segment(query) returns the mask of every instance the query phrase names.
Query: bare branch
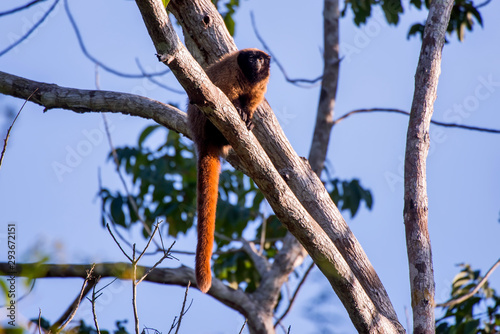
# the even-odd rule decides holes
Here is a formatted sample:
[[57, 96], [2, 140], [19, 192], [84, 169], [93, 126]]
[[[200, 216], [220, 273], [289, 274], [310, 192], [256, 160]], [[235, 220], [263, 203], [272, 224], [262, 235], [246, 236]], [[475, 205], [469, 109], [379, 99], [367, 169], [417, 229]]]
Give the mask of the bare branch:
[[28, 8], [40, 2], [45, 1], [46, 0], [34, 0], [24, 5], [17, 7], [13, 9], [2, 12], [0, 12], [0, 17], [2, 16], [9, 15]]
[[242, 248], [245, 252], [250, 258], [254, 264], [256, 269], [259, 273], [263, 277], [269, 270], [271, 266], [266, 257], [259, 253], [255, 247], [254, 243], [248, 241], [243, 238], [239, 239], [242, 243]]
[[5, 155], [8, 142], [10, 135], [10, 133], [16, 121], [19, 116], [25, 105], [30, 99], [37, 90], [36, 88], [25, 101], [18, 112], [8, 129], [4, 141], [4, 146], [0, 155], [0, 169]]
[[[97, 281], [92, 280], [92, 274], [95, 267], [95, 263], [88, 271], [86, 269], [87, 275], [83, 284], [80, 292], [75, 301], [71, 305], [69, 309], [70, 310], [69, 315], [66, 319], [60, 318], [52, 327], [55, 333], [58, 333], [64, 330], [65, 327], [71, 322], [74, 317], [84, 295], [90, 291]], [[87, 285], [91, 280], [92, 282], [87, 288]], [[59, 323], [63, 321], [64, 322], [59, 327]]]
[[[115, 242], [118, 246], [122, 252], [127, 258], [131, 263], [134, 263], [134, 259], [131, 258], [124, 250], [121, 246], [117, 239], [115, 237], [110, 228], [110, 225], [108, 224], [106, 224], [108, 231], [112, 237]], [[134, 246], [133, 256], [135, 257], [135, 248]]]
[[248, 321], [248, 319], [245, 319], [245, 320], [239, 332], [239, 334], [242, 334], [245, 327]]
[[175, 244], [175, 240], [171, 245], [169, 249], [165, 251], [163, 257], [158, 260], [151, 268], [147, 270], [143, 276], [137, 281], [138, 284], [142, 282], [151, 272], [153, 270], [165, 259], [167, 258], [171, 258], [170, 251], [171, 253], [171, 249], [174, 245]]
[[[92, 289], [92, 299], [90, 300], [91, 304], [92, 311], [94, 323], [97, 333], [100, 334], [100, 331], [97, 319], [97, 316], [95, 308], [95, 304], [96, 300], [100, 295], [101, 294], [97, 295], [95, 289], [97, 284], [100, 279], [100, 277], [99, 276], [96, 280], [96, 285], [95, 283]], [[112, 282], [107, 285], [102, 289], [98, 290], [97, 293], [98, 293], [108, 286], [115, 281], [113, 280]]]
[[[367, 109], [359, 109], [351, 111], [340, 117], [333, 122], [333, 125], [336, 125], [350, 116], [355, 114], [377, 112], [385, 112], [401, 114], [409, 116], [411, 113], [400, 109], [390, 108], [369, 108]], [[500, 130], [496, 129], [492, 129], [480, 127], [471, 126], [437, 121], [431, 119], [430, 123], [439, 126], [469, 130], [483, 132], [492, 133], [496, 134], [500, 133]]]
[[71, 12], [69, 7], [68, 0], [64, 0], [64, 7], [73, 29], [76, 35], [78, 42], [83, 54], [90, 60], [94, 63], [98, 65], [106, 71], [121, 77], [132, 78], [139, 78], [159, 76], [167, 74], [169, 71], [167, 70], [155, 73], [141, 74], [134, 74], [124, 73], [116, 70], [108, 66], [100, 61], [89, 53], [83, 41], [81, 34], [74, 18]]
[[18, 40], [0, 52], [0, 57], [4, 55], [21, 43], [29, 37], [45, 20], [48, 16], [53, 10], [59, 2], [61, 0], [55, 0], [51, 7], [47, 10], [41, 18]]
[[304, 283], [309, 274], [314, 267], [314, 262], [312, 262], [303, 275], [294, 292], [291, 299], [289, 301], [287, 308], [284, 312], [276, 321], [274, 327], [276, 328], [281, 322], [284, 318], [289, 312], [297, 296], [300, 289]]
[[181, 309], [178, 320], [176, 329], [175, 334], [178, 334], [183, 316], [185, 315], [185, 307], [188, 293], [191, 282], [190, 281], [186, 287], [185, 292], [185, 293]]
[[[16, 263], [17, 277], [44, 278], [87, 278], [88, 265], [74, 264], [62, 264]], [[213, 283], [209, 294], [224, 304], [239, 312], [246, 317], [246, 312], [255, 312], [256, 307], [253, 301], [241, 290], [232, 289], [216, 278], [213, 278]], [[185, 266], [177, 268], [154, 268], [144, 280], [152, 283], [176, 285], [185, 287], [190, 282], [195, 282], [195, 274], [193, 269]], [[129, 263], [120, 262], [116, 263], [96, 263], [93, 271], [94, 275], [101, 278], [114, 277], [121, 279], [131, 280], [132, 265]], [[6, 262], [0, 262], [0, 275], [6, 275], [10, 273], [10, 265]], [[150, 267], [137, 265], [137, 272], [145, 272], [149, 271]]]
[[152, 233], [151, 228], [147, 224], [140, 213], [136, 202], [130, 193], [126, 182], [124, 177], [121, 172], [120, 168], [120, 164], [116, 150], [113, 144], [108, 124], [107, 119], [104, 113], [100, 115], [102, 115], [105, 131], [108, 141], [111, 150], [117, 173], [121, 181], [126, 193], [128, 200], [134, 211], [134, 212], [142, 224], [144, 228], [150, 236]]
[[458, 304], [461, 303], [475, 295], [480, 289], [487, 281], [489, 277], [500, 264], [500, 259], [498, 259], [494, 265], [490, 268], [486, 274], [481, 280], [475, 287], [474, 289], [465, 295], [460, 297], [456, 299], [451, 300], [445, 303], [437, 304], [436, 307], [450, 307]]
[[179, 90], [166, 85], [162, 83], [157, 80], [152, 76], [147, 74], [145, 70], [143, 68], [139, 60], [140, 59], [136, 59], [136, 63], [143, 76], [147, 78], [149, 81], [166, 90], [177, 94], [185, 94], [184, 90]]
[[[311, 88], [316, 87], [316, 83], [322, 80], [323, 74], [314, 79], [291, 79], [288, 75], [284, 67], [280, 62], [273, 52], [272, 52], [267, 44], [258, 31], [255, 20], [253, 12], [250, 12], [252, 26], [255, 34], [257, 38], [261, 43], [266, 52], [272, 57], [272, 61], [274, 61], [284, 76], [286, 81], [299, 87], [306, 88]], [[310, 85], [305, 86], [300, 83], [305, 83]]]
[[114, 92], [110, 91], [90, 90], [73, 89], [56, 85], [39, 82], [23, 78], [0, 71], [0, 93], [20, 98], [25, 99], [36, 89], [39, 88], [30, 101], [45, 107], [45, 111], [56, 108], [67, 109], [80, 113], [91, 112], [109, 112], [127, 114], [153, 120], [166, 127], [190, 137], [186, 122], [186, 114], [177, 108], [148, 98], [132, 94]]

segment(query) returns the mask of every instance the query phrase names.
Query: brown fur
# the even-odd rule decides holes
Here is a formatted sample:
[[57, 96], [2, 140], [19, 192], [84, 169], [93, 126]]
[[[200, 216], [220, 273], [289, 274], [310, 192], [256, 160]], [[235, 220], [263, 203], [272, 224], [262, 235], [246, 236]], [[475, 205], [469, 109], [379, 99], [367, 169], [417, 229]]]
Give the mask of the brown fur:
[[[193, 105], [188, 106], [188, 121], [198, 153], [198, 178], [197, 195], [198, 241], [196, 255], [196, 276], [198, 288], [205, 293], [209, 290], [211, 283], [211, 272], [210, 261], [214, 242], [215, 216], [220, 168], [220, 156], [224, 156], [230, 147], [227, 141], [217, 128], [212, 124], [200, 110]], [[212, 82], [224, 92], [236, 108], [250, 130], [253, 126], [251, 120], [256, 109], [263, 100], [269, 77], [269, 65], [270, 57], [262, 51], [255, 49], [246, 49], [229, 54], [207, 68], [206, 72]]]

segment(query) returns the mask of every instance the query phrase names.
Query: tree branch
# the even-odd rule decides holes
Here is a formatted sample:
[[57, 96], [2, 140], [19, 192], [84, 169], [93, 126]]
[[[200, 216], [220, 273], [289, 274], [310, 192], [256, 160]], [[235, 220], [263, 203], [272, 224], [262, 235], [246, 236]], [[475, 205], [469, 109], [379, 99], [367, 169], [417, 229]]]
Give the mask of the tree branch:
[[[86, 278], [89, 265], [73, 264], [51, 264], [29, 263], [17, 263], [16, 268], [18, 277], [43, 278]], [[227, 286], [220, 280], [214, 278], [209, 294], [231, 308], [245, 315], [247, 311], [250, 312], [254, 311], [254, 304], [242, 290], [235, 290]], [[195, 282], [195, 274], [193, 269], [183, 266], [176, 268], [156, 268], [150, 272], [143, 280], [153, 283], [176, 285], [186, 287], [189, 282]], [[129, 263], [117, 262], [115, 263], [96, 263], [93, 272], [93, 276], [102, 278], [109, 277], [115, 277], [124, 280], [132, 280], [132, 265]], [[10, 275], [9, 266], [8, 262], [0, 262], [0, 275]], [[149, 271], [151, 267], [137, 265], [137, 273], [143, 273]]]
[[[366, 109], [359, 109], [351, 111], [345, 114], [334, 121], [332, 125], [336, 125], [352, 115], [362, 113], [381, 112], [385, 112], [401, 114], [409, 116], [411, 113], [404, 110], [392, 108], [370, 108]], [[498, 134], [500, 133], [500, 130], [487, 128], [464, 125], [454, 123], [450, 123], [437, 121], [431, 119], [430, 123], [439, 126], [452, 128], [456, 128], [474, 131], [484, 132]]]
[[432, 1], [424, 31], [420, 55], [415, 77], [415, 90], [412, 103], [407, 135], [405, 158], [404, 181], [404, 217], [409, 268], [414, 327], [412, 332], [422, 334], [435, 332], [435, 317], [434, 313], [435, 303], [434, 299], [435, 289], [431, 247], [428, 229], [428, 201], [426, 187], [426, 159], [429, 148], [429, 129], [439, 79], [442, 50], [444, 44], [446, 30], [450, 17], [453, 0]]
[[[314, 79], [300, 79], [302, 78], [294, 79], [290, 78], [287, 73], [284, 67], [275, 55], [270, 49], [269, 47], [258, 31], [255, 20], [253, 12], [250, 13], [252, 26], [254, 31], [255, 35], [262, 45], [265, 51], [271, 56], [273, 61], [278, 67], [284, 76], [286, 81], [299, 87], [306, 88], [310, 88], [316, 86], [314, 85], [324, 77], [322, 75]], [[308, 86], [300, 85], [303, 83], [309, 84]]]
[[170, 71], [167, 70], [155, 73], [150, 73], [144, 74], [144, 72], [141, 74], [134, 74], [124, 73], [116, 70], [108, 66], [100, 61], [89, 53], [86, 47], [77, 24], [71, 12], [69, 7], [68, 0], [64, 0], [64, 8], [73, 29], [76, 35], [80, 48], [82, 52], [89, 60], [98, 65], [106, 71], [115, 75], [127, 78], [151, 78], [155, 76], [160, 76], [164, 75]]
[[435, 307], [451, 307], [461, 303], [475, 295], [483, 285], [487, 282], [489, 277], [500, 264], [500, 259], [498, 259], [494, 265], [490, 268], [486, 274], [481, 280], [475, 287], [473, 290], [466, 294], [456, 299], [451, 300], [447, 302], [435, 305], [437, 306]]
[[[345, 223], [337, 231], [331, 224], [331, 219], [326, 220], [322, 216], [322, 229], [328, 228], [332, 239], [328, 238], [325, 234], [303, 208], [277, 171], [272, 168], [268, 157], [246, 128], [233, 106], [221, 92], [213, 86], [199, 66], [178, 40], [160, 0], [135, 0], [138, 6], [161, 60], [167, 64], [187, 92], [191, 102], [196, 105], [223, 134], [241, 159], [242, 164], [247, 168], [249, 174], [264, 194], [281, 222], [297, 237], [329, 280], [340, 290], [340, 286], [357, 286], [357, 291], [342, 291], [352, 297], [348, 304], [351, 316], [357, 320], [355, 324], [361, 331], [402, 332], [403, 328], [398, 322], [387, 295], [374, 271], [360, 247], [352, 248], [354, 237]], [[345, 238], [339, 244], [347, 247], [340, 251], [354, 262], [365, 261], [366, 268], [362, 268], [353, 263], [354, 275], [331, 242], [340, 242], [339, 237]], [[319, 178], [321, 192], [302, 194], [302, 199], [307, 202], [311, 201], [311, 194], [326, 194], [330, 198]], [[268, 322], [262, 330], [273, 331], [272, 323]], [[358, 277], [367, 285], [360, 289], [359, 282], [352, 277]], [[385, 300], [391, 308], [388, 309], [380, 303]], [[305, 192], [303, 187], [296, 194]], [[304, 175], [300, 173], [299, 178], [304, 179]], [[309, 167], [308, 174], [312, 174]], [[337, 208], [337, 215], [341, 217]], [[304, 218], [297, 219], [299, 215]], [[340, 229], [341, 235], [337, 234]]]
[[131, 94], [107, 91], [75, 89], [35, 81], [23, 78], [0, 71], [0, 93], [23, 99], [27, 99], [34, 90], [38, 89], [30, 101], [45, 107], [44, 111], [56, 108], [67, 109], [78, 113], [93, 112], [108, 112], [119, 113], [151, 119], [166, 127], [189, 137], [189, 132], [187, 126], [187, 118], [185, 113], [175, 107], [141, 96]]
[[48, 16], [54, 9], [60, 0], [55, 0], [53, 4], [51, 6], [37, 22], [22, 36], [16, 41], [0, 52], [0, 57], [4, 55], [20, 44], [30, 36], [45, 20]]

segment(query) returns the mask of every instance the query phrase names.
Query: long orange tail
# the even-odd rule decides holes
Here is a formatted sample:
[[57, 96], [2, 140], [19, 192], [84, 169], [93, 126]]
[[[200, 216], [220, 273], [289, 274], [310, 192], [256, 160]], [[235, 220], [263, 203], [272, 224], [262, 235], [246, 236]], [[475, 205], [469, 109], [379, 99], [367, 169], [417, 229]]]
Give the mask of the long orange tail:
[[206, 147], [201, 148], [198, 154], [198, 171], [197, 194], [198, 237], [196, 256], [196, 266], [195, 266], [197, 285], [200, 290], [205, 293], [210, 289], [212, 280], [211, 273], [211, 259], [213, 248], [215, 226], [216, 208], [218, 193], [218, 188], [220, 169], [220, 165], [219, 148], [207, 145]]

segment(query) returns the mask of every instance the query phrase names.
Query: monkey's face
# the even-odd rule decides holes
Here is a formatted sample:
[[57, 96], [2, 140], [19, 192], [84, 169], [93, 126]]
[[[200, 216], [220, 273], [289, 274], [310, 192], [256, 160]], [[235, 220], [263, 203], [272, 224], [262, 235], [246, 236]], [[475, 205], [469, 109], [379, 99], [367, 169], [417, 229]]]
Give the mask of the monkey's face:
[[238, 64], [242, 72], [248, 81], [255, 84], [263, 80], [265, 80], [269, 77], [270, 65], [270, 56], [264, 52], [256, 49], [246, 49], [239, 52], [237, 60]]

